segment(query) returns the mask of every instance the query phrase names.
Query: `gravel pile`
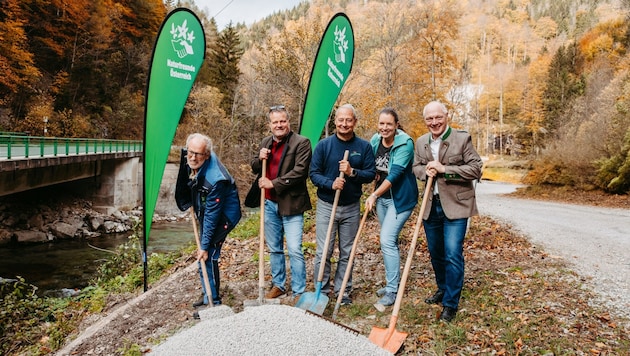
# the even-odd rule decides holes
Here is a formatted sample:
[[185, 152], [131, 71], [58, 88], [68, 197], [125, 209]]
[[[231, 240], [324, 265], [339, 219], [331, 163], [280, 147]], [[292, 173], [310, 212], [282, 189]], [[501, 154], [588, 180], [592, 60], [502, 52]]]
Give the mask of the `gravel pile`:
[[151, 354], [159, 355], [319, 355], [327, 354], [344, 355], [392, 355], [375, 345], [362, 335], [356, 335], [335, 324], [316, 316], [306, 314], [304, 310], [284, 305], [263, 305], [255, 307], [247, 307], [243, 312], [235, 314], [225, 306], [205, 309], [200, 312], [201, 321], [188, 329], [181, 331], [153, 349]]

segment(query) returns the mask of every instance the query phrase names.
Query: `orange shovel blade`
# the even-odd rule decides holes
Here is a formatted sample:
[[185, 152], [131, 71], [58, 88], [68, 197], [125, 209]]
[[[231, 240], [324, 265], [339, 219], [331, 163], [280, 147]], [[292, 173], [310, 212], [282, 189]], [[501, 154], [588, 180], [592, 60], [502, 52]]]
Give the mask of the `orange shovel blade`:
[[400, 332], [394, 329], [382, 329], [384, 328], [373, 327], [371, 331], [369, 336], [369, 340], [376, 345], [394, 354], [399, 350], [409, 333]]

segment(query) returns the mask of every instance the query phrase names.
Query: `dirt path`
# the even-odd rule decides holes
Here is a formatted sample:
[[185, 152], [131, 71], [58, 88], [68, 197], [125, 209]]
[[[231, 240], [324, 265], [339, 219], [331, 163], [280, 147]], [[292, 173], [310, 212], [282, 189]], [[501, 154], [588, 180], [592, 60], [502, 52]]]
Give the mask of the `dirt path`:
[[516, 229], [527, 236], [532, 243], [542, 246], [550, 253], [561, 257], [574, 267], [576, 272], [587, 279], [600, 298], [599, 302], [605, 302], [610, 308], [612, 313], [630, 318], [630, 210], [561, 203], [545, 201], [514, 198], [502, 195], [515, 191], [519, 186], [505, 183], [483, 182], [477, 186], [480, 214], [490, 216], [511, 224]]

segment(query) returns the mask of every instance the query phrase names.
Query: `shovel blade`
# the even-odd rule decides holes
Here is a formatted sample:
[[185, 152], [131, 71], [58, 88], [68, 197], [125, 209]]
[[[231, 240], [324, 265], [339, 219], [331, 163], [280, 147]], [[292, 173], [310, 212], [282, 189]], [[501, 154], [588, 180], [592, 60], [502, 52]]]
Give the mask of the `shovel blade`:
[[320, 293], [312, 292], [307, 292], [302, 294], [302, 295], [296, 304], [296, 307], [302, 309], [307, 310], [319, 315], [322, 315], [326, 307], [329, 300], [327, 296]]
[[253, 307], [265, 305], [279, 305], [281, 300], [277, 299], [257, 298], [259, 299], [251, 300], [244, 300], [243, 303], [244, 307]]
[[243, 305], [245, 308], [250, 307], [254, 307], [263, 305], [263, 303], [258, 299], [254, 300], [245, 300], [243, 301]]
[[371, 342], [380, 347], [388, 351], [393, 354], [396, 354], [404, 342], [409, 333], [407, 333], [398, 331], [394, 329], [393, 330], [373, 327], [368, 338]]

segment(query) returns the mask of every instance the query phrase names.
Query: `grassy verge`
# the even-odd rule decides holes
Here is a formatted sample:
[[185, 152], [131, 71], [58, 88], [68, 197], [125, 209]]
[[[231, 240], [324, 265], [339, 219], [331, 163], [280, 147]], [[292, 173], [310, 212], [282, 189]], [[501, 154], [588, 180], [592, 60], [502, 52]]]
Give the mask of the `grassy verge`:
[[[104, 310], [108, 299], [113, 295], [129, 295], [142, 288], [144, 281], [144, 275], [140, 252], [141, 246], [136, 233], [130, 237], [128, 242], [118, 247], [115, 254], [100, 266], [98, 273], [91, 285], [81, 290], [78, 296], [67, 298], [37, 297], [35, 286], [25, 283], [23, 279], [11, 284], [2, 284], [0, 303], [3, 307], [0, 311], [0, 355], [47, 355], [59, 349], [64, 343], [69, 334], [75, 330], [83, 318], [91, 314], [97, 314]], [[152, 283], [160, 279], [187, 251], [168, 254], [153, 254], [148, 257], [148, 282]]]
[[516, 184], [520, 184], [526, 173], [527, 172], [522, 170], [518, 170], [502, 167], [487, 167], [489, 168], [484, 168], [483, 172], [482, 179], [486, 180], [495, 181], [499, 181]]

